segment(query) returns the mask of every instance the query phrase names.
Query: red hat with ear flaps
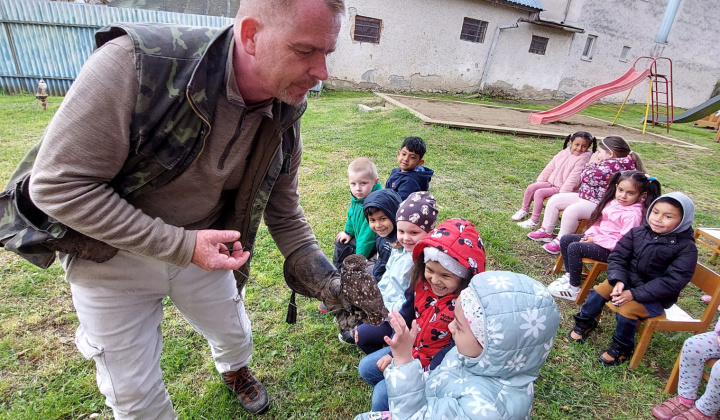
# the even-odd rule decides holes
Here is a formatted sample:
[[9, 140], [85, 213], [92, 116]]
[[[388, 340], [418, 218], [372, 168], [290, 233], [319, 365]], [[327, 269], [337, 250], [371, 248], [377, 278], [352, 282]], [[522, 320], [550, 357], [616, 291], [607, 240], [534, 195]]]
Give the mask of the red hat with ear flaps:
[[418, 259], [426, 246], [430, 246], [434, 247], [454, 258], [464, 267], [469, 269], [473, 275], [480, 273], [485, 271], [485, 263], [486, 257], [482, 240], [477, 230], [472, 223], [464, 219], [458, 218], [452, 218], [441, 223], [418, 242], [413, 251], [413, 261]]

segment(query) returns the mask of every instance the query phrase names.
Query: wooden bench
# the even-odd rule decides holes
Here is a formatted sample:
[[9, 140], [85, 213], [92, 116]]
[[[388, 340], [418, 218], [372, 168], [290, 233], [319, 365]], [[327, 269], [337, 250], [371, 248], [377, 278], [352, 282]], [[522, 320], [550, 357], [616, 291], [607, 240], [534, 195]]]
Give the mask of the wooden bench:
[[[695, 333], [703, 333], [707, 331], [720, 303], [720, 275], [699, 263], [690, 282], [712, 297], [703, 315], [699, 319], [695, 319], [675, 304], [659, 316], [640, 320], [638, 326], [640, 337], [635, 347], [634, 353], [629, 365], [631, 369], [637, 368], [644, 355], [652, 337], [654, 331], [689, 331]], [[617, 307], [608, 301], [606, 305], [612, 312], [617, 312]]]
[[695, 231], [694, 236], [697, 244], [710, 248], [713, 252], [711, 259], [711, 261], [716, 261], [720, 253], [720, 228], [696, 228]]

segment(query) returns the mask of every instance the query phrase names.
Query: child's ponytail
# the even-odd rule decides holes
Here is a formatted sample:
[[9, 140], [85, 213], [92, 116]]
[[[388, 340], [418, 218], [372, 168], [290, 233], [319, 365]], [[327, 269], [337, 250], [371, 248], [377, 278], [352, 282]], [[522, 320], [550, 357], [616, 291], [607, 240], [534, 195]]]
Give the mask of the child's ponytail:
[[567, 147], [569, 143], [573, 137], [573, 135], [568, 135], [565, 139], [563, 145], [562, 149], [568, 148]]
[[643, 216], [646, 216], [650, 206], [654, 201], [662, 195], [661, 189], [661, 185], [658, 180], [654, 177], [649, 176], [648, 174], [644, 174], [648, 180], [648, 185], [647, 194], [644, 201], [643, 206]]
[[646, 172], [646, 169], [641, 158], [640, 157], [636, 152], [631, 150], [628, 156], [632, 159], [635, 164], [637, 170], [644, 173]]
[[602, 139], [601, 143], [604, 148], [612, 152], [615, 158], [626, 157], [630, 157], [633, 161], [637, 170], [641, 172], [645, 173], [646, 169], [639, 155], [631, 149], [627, 142], [621, 136], [609, 136]]
[[608, 203], [614, 199], [616, 193], [617, 185], [622, 179], [622, 172], [618, 172], [613, 175], [603, 196], [597, 206], [594, 210], [586, 226], [588, 228], [600, 220], [602, 216], [602, 212]]

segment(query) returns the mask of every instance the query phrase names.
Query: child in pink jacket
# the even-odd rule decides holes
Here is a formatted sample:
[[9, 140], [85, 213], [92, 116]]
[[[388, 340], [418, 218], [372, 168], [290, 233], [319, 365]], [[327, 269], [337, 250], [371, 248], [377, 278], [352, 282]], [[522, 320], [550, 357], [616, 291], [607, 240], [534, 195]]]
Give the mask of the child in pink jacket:
[[538, 177], [535, 183], [529, 185], [525, 191], [522, 206], [511, 218], [515, 221], [520, 221], [528, 215], [530, 203], [534, 202], [532, 216], [527, 220], [517, 224], [524, 228], [532, 228], [538, 226], [544, 200], [560, 192], [575, 192], [580, 184], [580, 175], [584, 166], [593, 154], [587, 150], [592, 146], [592, 151], [596, 152], [596, 140], [590, 133], [579, 131], [567, 137], [560, 152], [554, 156]]
[[588, 223], [589, 227], [584, 233], [564, 235], [560, 241], [560, 248], [566, 273], [547, 287], [551, 294], [558, 298], [574, 301], [577, 297], [581, 288], [582, 258], [589, 258], [605, 262], [619, 240], [631, 229], [642, 224], [649, 205], [661, 195], [661, 185], [656, 179], [640, 171], [630, 170], [616, 173], [611, 180], [607, 189], [600, 202], [591, 216]]

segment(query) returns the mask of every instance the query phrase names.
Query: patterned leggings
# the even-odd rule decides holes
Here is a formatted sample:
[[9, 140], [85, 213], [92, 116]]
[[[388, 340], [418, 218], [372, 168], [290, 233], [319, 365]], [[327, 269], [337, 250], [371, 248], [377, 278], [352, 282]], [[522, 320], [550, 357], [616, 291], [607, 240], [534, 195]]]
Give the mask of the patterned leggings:
[[[693, 400], [697, 398], [697, 391], [702, 375], [705, 362], [712, 358], [720, 358], [720, 345], [717, 334], [713, 331], [706, 333], [695, 335], [686, 340], [682, 349], [679, 372], [678, 394], [682, 397]], [[716, 363], [713, 367], [704, 394], [694, 403], [699, 410], [710, 417], [720, 410], [720, 363]]]
[[591, 258], [598, 261], [606, 262], [611, 251], [599, 245], [589, 242], [579, 242], [585, 234], [565, 234], [560, 241], [560, 248], [562, 255], [565, 269], [569, 276], [569, 284], [575, 287], [580, 287], [582, 283], [581, 278], [583, 265], [582, 258]]

